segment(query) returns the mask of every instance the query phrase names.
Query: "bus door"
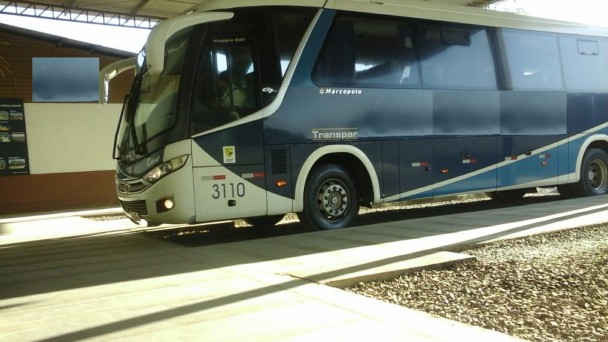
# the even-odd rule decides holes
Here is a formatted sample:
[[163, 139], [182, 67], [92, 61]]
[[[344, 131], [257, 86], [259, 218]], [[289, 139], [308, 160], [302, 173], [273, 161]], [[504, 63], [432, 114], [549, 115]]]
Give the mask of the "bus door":
[[255, 47], [253, 39], [245, 35], [208, 37], [199, 54], [199, 59], [192, 92], [191, 121], [193, 170], [196, 216], [198, 222], [266, 215], [267, 209], [264, 163], [262, 120], [245, 120], [259, 108], [259, 85], [255, 60]]

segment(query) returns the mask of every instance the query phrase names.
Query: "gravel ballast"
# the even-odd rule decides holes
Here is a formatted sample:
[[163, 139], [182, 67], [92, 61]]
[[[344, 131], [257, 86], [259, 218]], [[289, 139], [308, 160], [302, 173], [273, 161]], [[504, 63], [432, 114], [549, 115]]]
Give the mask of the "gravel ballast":
[[345, 290], [462, 322], [502, 332], [512, 336], [532, 341], [608, 341], [608, 224], [561, 231], [515, 240], [501, 241], [462, 252], [476, 257], [476, 260], [439, 269], [428, 269], [404, 275], [392, 280], [358, 284]]

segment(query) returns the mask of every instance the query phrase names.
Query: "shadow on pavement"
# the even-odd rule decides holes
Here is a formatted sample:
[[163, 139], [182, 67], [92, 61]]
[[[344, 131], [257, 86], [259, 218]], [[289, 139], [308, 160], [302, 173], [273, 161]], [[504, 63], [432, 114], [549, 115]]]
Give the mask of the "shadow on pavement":
[[[107, 334], [126, 330], [188, 315], [250, 299], [257, 298], [278, 292], [297, 288], [308, 283], [305, 279], [287, 279], [281, 283], [226, 295], [221, 297], [197, 302], [182, 306], [135, 317], [116, 322], [104, 324], [67, 333], [47, 340], [75, 341], [97, 337]], [[462, 245], [471, 244], [481, 240], [495, 238], [532, 228], [538, 225], [537, 223], [520, 226], [500, 233], [477, 237], [472, 239], [459, 241], [436, 248], [402, 255], [344, 268], [325, 273], [314, 274], [314, 279], [328, 279], [340, 273], [349, 274], [360, 270], [387, 264], [406, 259], [414, 258], [430, 254], [438, 250], [450, 250]], [[557, 219], [548, 219], [541, 224], [549, 223]], [[572, 218], [577, 215], [572, 214], [564, 218]]]
[[[294, 246], [293, 248], [276, 248], [232, 255], [228, 258], [219, 257], [218, 252], [194, 261], [183, 257], [191, 252], [179, 246], [208, 246], [205, 251], [212, 247], [219, 251], [226, 249], [221, 244], [232, 242], [246, 242], [254, 239], [302, 234], [308, 230], [296, 222], [265, 229], [243, 228], [225, 229], [226, 226], [211, 228], [207, 226], [199, 230], [195, 227], [139, 233], [65, 238], [0, 246], [0, 299], [141, 279], [192, 272], [240, 264], [294, 257], [322, 252], [408, 239], [404, 236], [378, 235], [371, 239], [358, 239], [348, 235], [348, 229], [344, 231], [342, 242], [320, 246], [316, 244]], [[363, 225], [441, 215], [484, 210], [513, 205], [504, 203], [485, 201], [418, 209], [400, 210], [363, 215], [358, 222], [358, 230], [367, 228]], [[527, 204], [545, 202], [554, 198], [532, 199], [518, 202]], [[313, 232], [314, 237], [322, 240], [335, 232]], [[268, 240], [265, 244], [290, 245], [288, 240], [276, 241]], [[427, 235], [432, 236], [442, 232], [429, 230]]]
[[[0, 246], [0, 311], [8, 311], [20, 305], [19, 300], [1, 301], [8, 299], [101, 285], [197, 272], [256, 262], [269, 261], [312, 254], [324, 251], [333, 251], [385, 242], [403, 240], [405, 235], [384, 235], [375, 240], [357, 239], [353, 236], [366, 234], [376, 239], [373, 229], [379, 227], [364, 225], [391, 222], [404, 218], [408, 219], [475, 211], [483, 215], [485, 210], [498, 208], [492, 203], [472, 204], [467, 203], [442, 208], [438, 207], [400, 212], [376, 213], [363, 217], [351, 235], [348, 229], [331, 232], [320, 232], [297, 235], [295, 240], [316, 241], [319, 245], [312, 244], [297, 248], [281, 248], [290, 241], [294, 247], [293, 237], [287, 236], [264, 240], [260, 245], [253, 245], [245, 233], [238, 241], [228, 244], [221, 240], [204, 248], [183, 248], [181, 244], [165, 243], [171, 239], [156, 236], [151, 239], [152, 233], [128, 233], [104, 236], [75, 237]], [[77, 327], [59, 336], [54, 336], [52, 340], [73, 341], [95, 337], [163, 321], [302, 286], [309, 281], [285, 277], [283, 282], [231, 292], [227, 291], [217, 297], [108, 323], [101, 322], [91, 327]], [[309, 279], [321, 280], [366, 269], [426, 255], [439, 250], [453, 250], [465, 245], [514, 233], [549, 223], [605, 210], [596, 208], [581, 213], [567, 212], [545, 206], [538, 216], [541, 222], [524, 224], [496, 233], [478, 234], [421, 250], [404, 250], [403, 254], [348, 266], [312, 275]], [[493, 224], [512, 223], [517, 217], [510, 219], [505, 215], [499, 215]], [[548, 200], [525, 199], [518, 204], [535, 204]], [[428, 237], [441, 233], [436, 231], [429, 231]], [[572, 210], [576, 209], [576, 202], [570, 202]], [[276, 246], [277, 250], [264, 250], [270, 246]], [[504, 208], [511, 204], [502, 204], [499, 208]], [[318, 246], [330, 239], [331, 243]], [[294, 230], [303, 230], [294, 224]], [[555, 214], [565, 214], [559, 218]]]
[[[313, 232], [314, 230], [303, 226], [296, 220], [295, 222], [283, 223], [273, 227], [235, 227], [231, 225], [206, 226], [198, 225], [152, 231], [146, 233], [149, 237], [173, 243], [186, 247], [198, 247], [233, 242]], [[400, 221], [406, 221], [414, 219], [479, 211], [542, 203], [559, 200], [560, 195], [549, 195], [551, 196], [529, 197], [512, 201], [486, 200], [478, 200], [467, 202], [441, 202], [437, 203], [423, 202], [427, 206], [413, 205], [394, 205], [385, 210], [379, 209], [365, 214], [365, 209], [351, 228]], [[442, 233], [429, 230], [429, 235]]]

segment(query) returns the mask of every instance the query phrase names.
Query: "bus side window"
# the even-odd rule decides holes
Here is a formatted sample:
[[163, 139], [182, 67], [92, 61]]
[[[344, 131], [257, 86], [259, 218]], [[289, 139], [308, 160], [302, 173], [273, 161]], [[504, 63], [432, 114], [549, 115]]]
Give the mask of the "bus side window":
[[474, 26], [455, 24], [430, 24], [418, 25], [418, 35], [420, 42], [421, 68], [423, 87], [433, 89], [466, 89], [495, 90], [498, 86], [493, 55], [486, 28]]
[[420, 83], [417, 56], [414, 45], [413, 32], [407, 21], [399, 18], [389, 20], [371, 15], [340, 13], [334, 23], [326, 40], [315, 70], [315, 82], [324, 85], [337, 85], [367, 87], [410, 88], [418, 88]]
[[506, 86], [507, 90], [561, 90], [563, 86], [558, 45], [556, 34], [509, 29], [501, 29], [498, 31], [499, 51], [505, 69], [503, 72], [505, 76]]
[[[274, 83], [279, 84], [286, 73], [288, 67], [315, 13], [312, 9], [304, 9], [303, 8], [286, 11], [279, 11], [273, 16], [272, 29], [275, 35], [272, 41], [272, 45], [276, 47], [275, 59], [278, 57], [278, 61], [272, 61], [277, 64], [280, 69], [280, 75], [274, 75], [274, 73], [270, 73], [273, 77], [281, 76], [274, 82], [270, 82], [270, 84]], [[265, 72], [261, 77], [267, 77], [269, 73]], [[272, 60], [270, 57], [268, 60]]]
[[333, 25], [331, 30], [325, 42], [316, 67], [315, 74], [315, 81], [321, 84], [328, 85], [348, 85], [352, 83], [354, 72], [354, 64], [353, 27], [351, 21], [338, 19]]
[[[355, 84], [362, 86], [375, 86], [398, 87], [418, 88], [420, 84], [418, 63], [414, 46], [413, 29], [394, 20], [374, 23], [355, 23], [356, 32], [355, 37], [356, 54], [355, 63]], [[373, 30], [370, 30], [370, 25], [373, 25]]]
[[566, 35], [559, 38], [559, 42], [563, 67], [565, 85], [568, 90], [575, 91], [589, 91], [604, 92], [608, 91], [608, 64], [605, 62], [608, 51], [608, 39], [596, 38], [597, 37], [590, 38]]

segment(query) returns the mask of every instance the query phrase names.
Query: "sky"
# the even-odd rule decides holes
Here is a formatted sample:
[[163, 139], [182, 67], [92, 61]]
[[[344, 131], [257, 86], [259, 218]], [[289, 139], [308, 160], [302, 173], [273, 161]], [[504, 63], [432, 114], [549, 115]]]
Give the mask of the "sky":
[[[77, 40], [89, 42], [95, 44], [132, 52], [139, 52], [145, 43], [149, 30], [143, 29], [125, 28], [101, 25], [76, 23], [11, 15], [0, 15], [0, 23], [8, 24], [44, 32]], [[515, 11], [522, 10], [528, 15], [579, 22], [595, 26], [608, 26], [608, 20], [605, 15], [608, 11], [608, 0], [506, 0], [494, 6], [499, 10]]]
[[150, 30], [120, 27], [114, 26], [94, 24], [80, 23], [56, 20], [35, 18], [22, 16], [0, 14], [0, 23], [17, 26], [32, 30], [39, 31], [76, 40], [88, 42], [95, 44], [122, 50], [138, 53], [144, 45]]
[[608, 26], [608, 19], [605, 14], [608, 13], [608, 1], [604, 0], [506, 0], [496, 5], [497, 9], [514, 12], [521, 8], [527, 14], [532, 16], [563, 20], [583, 23], [595, 26]]

